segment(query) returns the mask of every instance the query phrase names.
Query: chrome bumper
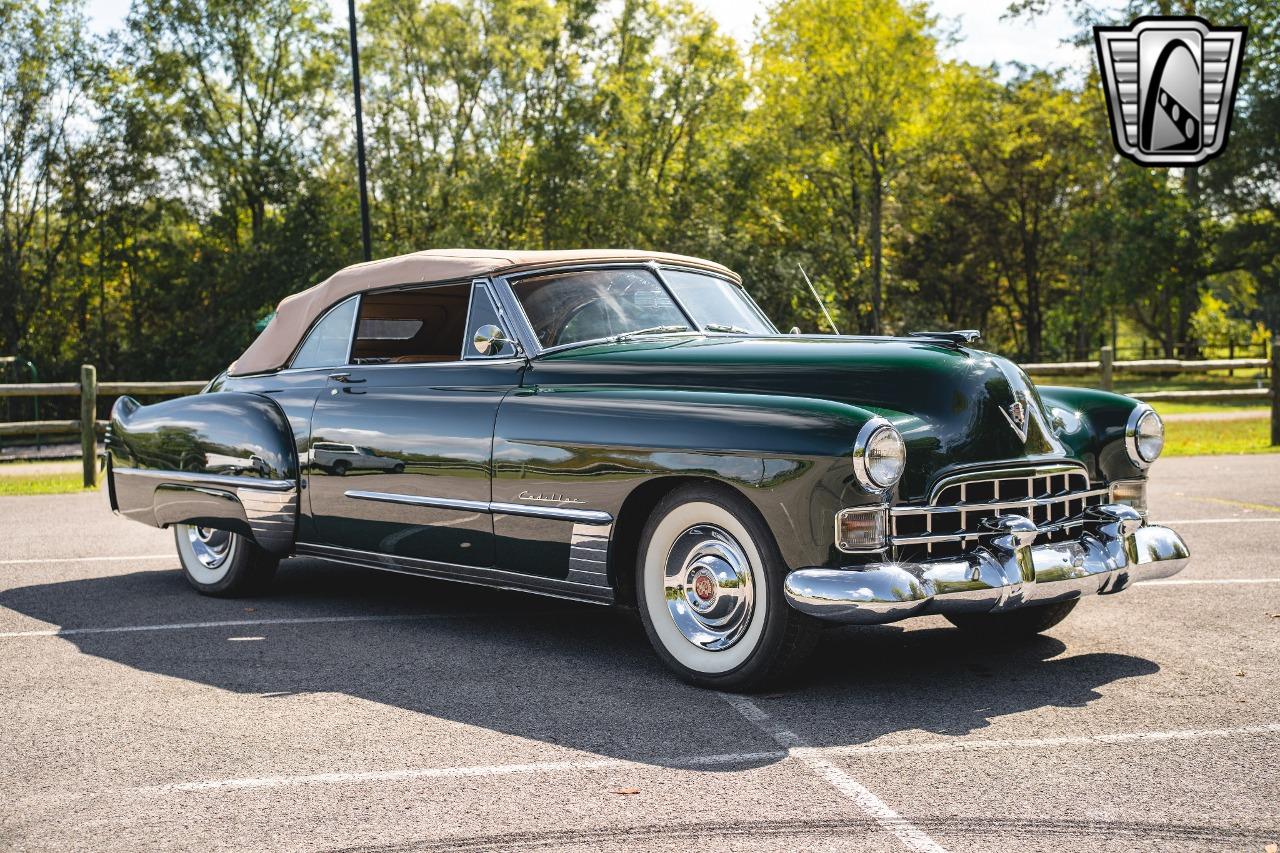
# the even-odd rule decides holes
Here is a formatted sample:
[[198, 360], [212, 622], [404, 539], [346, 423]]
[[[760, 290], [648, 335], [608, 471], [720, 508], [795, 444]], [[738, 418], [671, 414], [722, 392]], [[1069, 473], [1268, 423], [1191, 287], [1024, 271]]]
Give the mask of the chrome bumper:
[[927, 614], [996, 612], [1033, 604], [1046, 604], [1093, 594], [1109, 594], [1125, 590], [1133, 581], [1168, 577], [1182, 570], [1190, 554], [1179, 534], [1165, 527], [1145, 526], [1136, 510], [1125, 505], [1113, 504], [1089, 508], [1084, 515], [1081, 536], [1072, 542], [1035, 545], [1036, 526], [1024, 516], [1009, 515], [987, 520], [979, 546], [963, 557], [915, 563], [877, 563], [844, 569], [806, 568], [790, 572], [784, 581], [784, 594], [792, 607], [822, 619], [851, 624], [879, 624]]

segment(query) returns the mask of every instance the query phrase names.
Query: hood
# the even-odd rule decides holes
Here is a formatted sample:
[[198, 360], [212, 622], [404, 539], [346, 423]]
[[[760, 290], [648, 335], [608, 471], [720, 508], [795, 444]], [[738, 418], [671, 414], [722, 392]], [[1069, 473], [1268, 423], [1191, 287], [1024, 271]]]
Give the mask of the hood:
[[[924, 497], [933, 479], [956, 469], [984, 463], [1060, 459], [1072, 455], [1053, 432], [1036, 389], [1021, 369], [1007, 359], [979, 350], [924, 339], [835, 336], [774, 336], [770, 337], [665, 337], [586, 346], [545, 355], [535, 360], [527, 381], [554, 386], [586, 384], [673, 387], [811, 397], [857, 405], [887, 417], [900, 430], [908, 447], [908, 468], [900, 488], [901, 499]], [[1018, 424], [1013, 404], [1020, 402], [1024, 417]], [[1025, 427], [1025, 440], [1017, 427]]]

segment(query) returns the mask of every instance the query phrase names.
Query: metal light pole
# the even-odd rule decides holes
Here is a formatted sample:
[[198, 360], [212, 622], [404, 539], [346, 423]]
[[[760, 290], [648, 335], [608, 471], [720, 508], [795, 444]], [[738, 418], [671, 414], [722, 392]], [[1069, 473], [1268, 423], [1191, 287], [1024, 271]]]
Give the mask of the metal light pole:
[[365, 261], [372, 261], [371, 232], [369, 214], [361, 94], [361, 84], [357, 35], [355, 0], [348, 0], [349, 25], [355, 111], [358, 172], [363, 255]]

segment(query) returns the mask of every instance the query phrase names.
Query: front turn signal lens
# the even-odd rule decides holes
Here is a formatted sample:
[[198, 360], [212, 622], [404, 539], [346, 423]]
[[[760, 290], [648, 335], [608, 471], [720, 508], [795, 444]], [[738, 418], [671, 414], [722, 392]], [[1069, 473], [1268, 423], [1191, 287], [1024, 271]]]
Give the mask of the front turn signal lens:
[[1115, 482], [1110, 485], [1110, 502], [1129, 506], [1136, 510], [1145, 518], [1147, 510], [1146, 488], [1147, 480], [1125, 480]]
[[887, 537], [888, 508], [881, 506], [872, 508], [841, 510], [836, 517], [835, 541], [839, 550], [849, 553], [879, 551], [885, 549]]

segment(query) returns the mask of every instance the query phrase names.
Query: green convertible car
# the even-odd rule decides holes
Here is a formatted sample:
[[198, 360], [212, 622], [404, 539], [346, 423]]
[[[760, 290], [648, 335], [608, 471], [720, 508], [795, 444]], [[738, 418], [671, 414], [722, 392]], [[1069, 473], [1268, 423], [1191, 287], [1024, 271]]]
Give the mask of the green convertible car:
[[[676, 673], [697, 684], [742, 690], [789, 675], [825, 623], [874, 624], [939, 613], [961, 628], [1014, 640], [1062, 621], [1083, 595], [1117, 593], [1136, 580], [1174, 575], [1188, 562], [1188, 550], [1176, 532], [1146, 523], [1145, 476], [1164, 444], [1161, 420], [1149, 406], [1125, 396], [1080, 388], [1036, 387], [1014, 363], [974, 348], [975, 332], [923, 332], [900, 338], [780, 334], [728, 268], [691, 257], [632, 251], [531, 252], [440, 250], [353, 266], [282, 302], [271, 323], [234, 364], [197, 395], [146, 406], [124, 396], [113, 409], [108, 438], [109, 499], [118, 514], [173, 529], [181, 562], [193, 587], [212, 596], [243, 594], [269, 579], [280, 559], [292, 555], [636, 608], [658, 655]], [[334, 447], [380, 460], [376, 465], [345, 464]]]

